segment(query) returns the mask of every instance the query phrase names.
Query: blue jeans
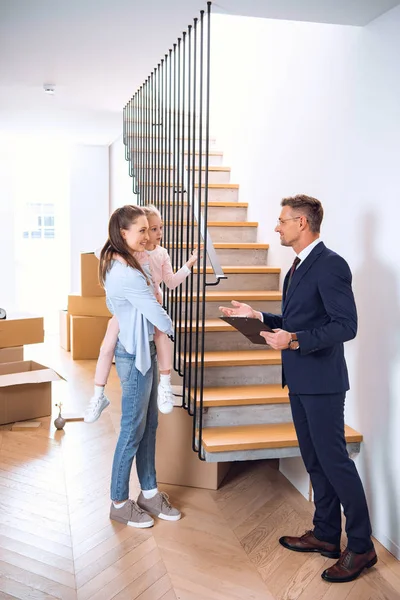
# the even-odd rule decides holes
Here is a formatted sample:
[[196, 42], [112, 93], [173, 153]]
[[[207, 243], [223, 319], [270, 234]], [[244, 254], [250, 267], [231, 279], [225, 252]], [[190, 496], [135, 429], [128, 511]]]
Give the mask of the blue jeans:
[[129, 498], [129, 481], [133, 460], [136, 455], [136, 468], [142, 491], [157, 488], [155, 464], [155, 453], [156, 433], [158, 422], [157, 393], [158, 383], [158, 372], [155, 342], [150, 342], [151, 366], [147, 373], [143, 376], [137, 369], [135, 365], [135, 356], [128, 353], [118, 340], [115, 352], [115, 362], [122, 389], [122, 411], [120, 432], [113, 460], [111, 484], [111, 499], [117, 501], [123, 501]]

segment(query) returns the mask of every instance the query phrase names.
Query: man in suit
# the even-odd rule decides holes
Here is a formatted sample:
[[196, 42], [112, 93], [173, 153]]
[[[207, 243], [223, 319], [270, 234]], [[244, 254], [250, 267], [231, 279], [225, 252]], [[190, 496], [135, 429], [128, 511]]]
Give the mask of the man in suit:
[[[281, 245], [293, 248], [296, 258], [284, 281], [283, 290], [282, 315], [256, 312], [248, 305], [232, 301], [233, 308], [220, 307], [225, 316], [246, 316], [260, 319], [275, 331], [262, 333], [270, 347], [282, 351], [282, 384], [288, 386], [291, 408], [302, 457], [310, 477], [314, 492], [315, 511], [313, 520], [314, 528], [300, 537], [284, 536], [278, 541], [287, 549], [299, 552], [314, 552], [340, 560], [321, 574], [324, 580], [331, 582], [350, 581], [358, 577], [364, 569], [376, 565], [377, 559], [371, 536], [371, 528], [364, 490], [354, 463], [348, 456], [344, 432], [344, 411], [345, 395], [349, 385], [343, 343], [354, 338], [357, 331], [357, 313], [351, 285], [352, 277], [349, 267], [344, 259], [326, 247], [319, 237], [323, 211], [320, 201], [304, 195], [282, 199], [282, 209], [275, 231], [280, 234]], [[346, 550], [340, 554], [341, 520], [341, 504], [344, 509], [348, 542]]]

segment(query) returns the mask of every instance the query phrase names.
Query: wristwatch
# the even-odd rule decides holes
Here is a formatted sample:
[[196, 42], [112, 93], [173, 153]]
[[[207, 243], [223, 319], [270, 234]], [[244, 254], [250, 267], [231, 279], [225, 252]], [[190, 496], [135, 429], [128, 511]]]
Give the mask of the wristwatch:
[[293, 350], [299, 350], [299, 342], [296, 333], [291, 333], [291, 338], [288, 344], [288, 349]]

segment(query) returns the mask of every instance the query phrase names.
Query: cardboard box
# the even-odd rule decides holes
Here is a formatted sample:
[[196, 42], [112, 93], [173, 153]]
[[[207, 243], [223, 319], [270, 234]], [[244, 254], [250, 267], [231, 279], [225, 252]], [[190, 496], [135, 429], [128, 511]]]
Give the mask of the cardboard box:
[[0, 363], [16, 362], [25, 360], [23, 358], [24, 350], [22, 345], [17, 347], [12, 347], [8, 348], [0, 349]]
[[0, 348], [7, 348], [21, 346], [28, 344], [42, 343], [44, 340], [44, 326], [43, 317], [40, 317], [25, 313], [16, 313], [7, 316], [7, 319], [0, 320]]
[[81, 295], [84, 297], [88, 297], [105, 296], [104, 288], [100, 285], [98, 275], [99, 261], [94, 253], [81, 253]]
[[110, 317], [111, 315], [107, 307], [105, 296], [101, 297], [85, 297], [77, 295], [68, 295], [68, 313], [72, 316], [80, 316], [103, 317]]
[[23, 361], [0, 364], [0, 424], [4, 424], [19, 421], [23, 421], [51, 415], [52, 406], [51, 397], [51, 382], [63, 379], [59, 374], [47, 367], [33, 361]]
[[70, 350], [70, 316], [66, 310], [59, 310], [59, 330], [60, 346], [64, 349], [69, 352]]
[[109, 321], [109, 317], [98, 317], [76, 316], [70, 316], [71, 344], [71, 355], [73, 360], [97, 359], [99, 355], [100, 347], [105, 335], [107, 327]]

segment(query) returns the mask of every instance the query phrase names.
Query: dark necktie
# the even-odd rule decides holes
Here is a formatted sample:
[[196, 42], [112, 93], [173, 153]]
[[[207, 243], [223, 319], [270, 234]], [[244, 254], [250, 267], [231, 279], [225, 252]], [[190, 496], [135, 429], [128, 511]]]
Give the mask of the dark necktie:
[[296, 269], [296, 268], [301, 261], [301, 260], [297, 255], [294, 260], [291, 268], [289, 274], [288, 282], [286, 290], [286, 294], [288, 292], [291, 282], [293, 275]]

